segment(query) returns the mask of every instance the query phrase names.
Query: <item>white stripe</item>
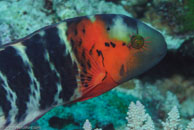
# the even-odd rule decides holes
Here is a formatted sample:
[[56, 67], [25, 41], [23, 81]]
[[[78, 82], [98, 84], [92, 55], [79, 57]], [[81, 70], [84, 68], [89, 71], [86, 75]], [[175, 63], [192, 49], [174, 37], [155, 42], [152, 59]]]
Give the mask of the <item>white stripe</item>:
[[4, 124], [5, 126], [6, 121], [5, 117], [3, 116], [5, 115], [0, 115], [0, 129], [3, 129]]
[[[62, 41], [62, 43], [64, 43], [66, 47], [66, 55], [69, 54], [70, 54], [72, 62], [72, 64], [76, 64], [78, 67], [78, 72], [79, 72], [81, 72], [79, 65], [80, 67], [80, 65], [75, 55], [72, 50], [72, 47], [70, 43], [67, 39], [66, 33], [67, 31], [67, 27], [66, 22], [61, 22], [63, 23], [60, 23], [57, 27], [59, 31], [59, 36]], [[75, 89], [73, 94], [71, 98], [70, 97], [70, 101], [72, 101], [80, 97], [81, 97], [81, 92], [79, 90], [80, 85], [79, 83], [78, 76], [79, 78], [79, 73], [78, 74], [77, 76], [76, 74], [76, 79], [78, 87]], [[74, 86], [70, 86], [68, 87], [72, 87]]]
[[70, 54], [73, 64], [75, 63], [78, 64], [78, 62], [75, 55], [72, 50], [72, 47], [69, 41], [68, 41], [66, 36], [67, 28], [66, 22], [61, 22], [63, 23], [60, 23], [57, 27], [59, 31], [59, 36], [61, 40], [62, 40], [64, 41], [60, 43], [64, 43], [66, 47], [66, 55], [69, 54]]
[[[62, 86], [61, 83], [56, 83], [57, 88], [57, 92], [54, 98], [54, 101], [58, 104], [56, 105], [60, 105], [64, 104], [64, 103], [63, 99], [59, 98], [59, 95], [62, 90]], [[49, 65], [52, 71], [54, 71], [59, 79], [60, 79], [60, 75], [58, 71], [56, 69], [54, 65], [50, 60], [50, 57], [48, 51], [45, 51], [44, 58], [45, 56], [45, 58], [49, 63]]]
[[58, 106], [59, 105], [63, 105], [64, 103], [63, 98], [62, 100], [59, 96], [62, 90], [62, 88], [61, 83], [57, 83], [57, 92], [54, 98], [54, 99]]
[[[21, 126], [26, 124], [29, 123], [29, 116], [32, 116], [32, 113], [36, 112], [34, 111], [39, 111], [39, 109], [40, 103], [39, 105], [40, 99], [40, 84], [36, 78], [32, 69], [33, 65], [30, 61], [27, 55], [26, 54], [25, 49], [26, 51], [26, 47], [20, 43], [16, 43], [18, 44], [11, 45], [16, 49], [18, 55], [22, 58], [23, 61], [26, 66], [30, 66], [29, 67], [28, 75], [30, 76], [31, 82], [30, 86], [31, 92], [29, 95], [29, 101], [27, 103], [27, 108], [26, 115], [27, 115], [24, 121], [20, 123]], [[34, 81], [37, 86], [37, 90], [34, 84]], [[35, 96], [32, 94], [35, 93]], [[37, 116], [39, 116], [38, 114]]]
[[18, 109], [16, 103], [17, 96], [15, 92], [11, 90], [11, 89], [8, 84], [7, 77], [5, 76], [0, 72], [0, 77], [3, 81], [4, 83], [2, 87], [4, 88], [7, 93], [7, 96], [6, 97], [9, 102], [10, 102], [11, 106], [11, 110], [6, 110], [9, 111], [8, 117], [10, 118], [10, 123], [11, 121], [10, 125], [11, 124], [15, 122], [15, 118], [18, 112]]
[[26, 125], [26, 124], [31, 122], [35, 120], [35, 119], [41, 115], [42, 115], [49, 111], [51, 109], [49, 109], [44, 111], [40, 111], [36, 110], [38, 111], [33, 111], [29, 114], [26, 116], [25, 121], [26, 122], [20, 122], [19, 124], [15, 123], [8, 126], [3, 130], [13, 130], [20, 129]]
[[[72, 101], [80, 97], [81, 97], [81, 92], [79, 91], [80, 85], [79, 80], [80, 82], [79, 74], [81, 71], [79, 65], [80, 67], [80, 65], [75, 55], [72, 50], [72, 47], [70, 43], [67, 39], [66, 33], [68, 28], [67, 29], [67, 25], [66, 22], [61, 22], [63, 23], [60, 23], [57, 27], [59, 31], [59, 36], [61, 40], [63, 40], [62, 44], [63, 43], [64, 43], [66, 47], [66, 54], [70, 54], [72, 62], [72, 63], [77, 65], [78, 67], [78, 74], [76, 75], [77, 83], [78, 87], [75, 89], [73, 94], [70, 99], [70, 101]], [[95, 20], [96, 19], [92, 19], [95, 17], [91, 18], [93, 17], [90, 17], [90, 21], [91, 19]], [[73, 86], [68, 86], [71, 87]]]
[[0, 108], [0, 129], [3, 129], [4, 124], [5, 126], [6, 120], [4, 114], [4, 113], [1, 107]]

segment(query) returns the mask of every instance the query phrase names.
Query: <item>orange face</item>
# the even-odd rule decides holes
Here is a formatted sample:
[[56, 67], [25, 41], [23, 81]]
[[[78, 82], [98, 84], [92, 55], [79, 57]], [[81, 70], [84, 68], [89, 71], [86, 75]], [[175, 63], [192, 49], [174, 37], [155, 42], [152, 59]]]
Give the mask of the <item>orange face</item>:
[[[70, 31], [74, 33], [68, 33], [69, 41], [71, 37], [75, 43], [81, 43], [80, 47], [85, 48], [90, 54], [99, 64], [102, 67], [111, 75], [115, 82], [121, 83], [128, 80], [133, 77], [141, 73], [150, 68], [159, 61], [165, 55], [166, 51], [166, 44], [163, 37], [160, 33], [144, 24], [129, 17], [121, 15], [97, 15], [91, 19], [83, 18], [80, 22], [70, 25], [71, 30], [75, 30], [78, 32]], [[81, 54], [78, 59], [82, 59]]]
[[[135, 76], [140, 74], [150, 68], [162, 59], [166, 52], [166, 44], [161, 34], [155, 30], [142, 23], [141, 22], [126, 16], [120, 15], [97, 15], [89, 18], [87, 17], [82, 17], [75, 19], [68, 21], [67, 39], [71, 43], [72, 49], [80, 65], [81, 75], [81, 81], [83, 78], [84, 82], [82, 82], [82, 91], [87, 91], [87, 98], [92, 95], [93, 97], [99, 95], [128, 80]], [[86, 77], [92, 77], [92, 80], [85, 82]]]

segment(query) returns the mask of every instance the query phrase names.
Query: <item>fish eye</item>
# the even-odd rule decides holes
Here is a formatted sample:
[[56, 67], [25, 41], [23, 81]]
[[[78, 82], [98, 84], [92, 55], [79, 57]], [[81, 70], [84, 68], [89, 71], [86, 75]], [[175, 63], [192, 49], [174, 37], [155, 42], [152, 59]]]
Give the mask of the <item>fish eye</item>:
[[138, 35], [133, 35], [131, 38], [131, 46], [136, 49], [139, 49], [143, 47], [144, 45], [144, 38], [142, 36]]

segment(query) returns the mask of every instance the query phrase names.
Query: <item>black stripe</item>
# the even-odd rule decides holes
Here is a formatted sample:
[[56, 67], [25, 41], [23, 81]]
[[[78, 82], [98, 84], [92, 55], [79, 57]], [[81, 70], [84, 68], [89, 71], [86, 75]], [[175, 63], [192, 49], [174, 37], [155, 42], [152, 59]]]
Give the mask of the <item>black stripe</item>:
[[133, 30], [134, 30], [134, 33], [138, 33], [137, 24], [137, 20], [133, 18], [123, 15], [113, 14], [100, 14], [95, 16], [98, 17], [104, 21], [106, 26], [107, 25], [108, 25], [107, 28], [114, 23], [114, 20], [113, 19], [120, 17], [122, 18], [125, 24], [127, 24], [127, 26]]
[[9, 100], [8, 102], [6, 95], [7, 97], [8, 94], [4, 88], [3, 86], [5, 86], [5, 84], [3, 80], [2, 80], [0, 76], [0, 106], [2, 109], [3, 113], [5, 117], [5, 119], [8, 119], [8, 115], [11, 108], [11, 104]]
[[47, 40], [42, 38], [38, 33], [31, 38], [25, 41], [24, 44], [27, 47], [26, 52], [33, 66], [33, 69], [32, 67], [35, 76], [39, 82], [40, 84], [40, 109], [44, 109], [54, 104], [54, 97], [57, 92], [57, 88], [56, 83], [60, 82], [59, 81], [59, 78], [57, 77], [56, 72], [52, 71], [50, 67], [49, 63], [45, 58], [44, 56], [46, 52], [46, 47], [44, 41]]
[[56, 28], [51, 28], [46, 31], [45, 40], [46, 38], [46, 43], [50, 58], [51, 61], [54, 65], [56, 69], [59, 73], [60, 75], [62, 88], [62, 92], [60, 94], [60, 98], [61, 98], [65, 101], [69, 101], [69, 100], [77, 86], [76, 79], [75, 74], [76, 76], [77, 70], [77, 66], [74, 64], [73, 66], [72, 61], [70, 55], [66, 55], [66, 47], [62, 39], [61, 41], [58, 34], [58, 29]]
[[16, 93], [17, 97], [16, 104], [18, 108], [18, 112], [16, 118], [17, 121], [22, 120], [22, 117], [25, 117], [25, 112], [27, 108], [26, 103], [29, 99], [30, 87], [29, 87], [31, 82], [30, 78], [27, 72], [29, 71], [29, 67], [24, 64], [22, 60], [21, 56], [18, 55], [16, 50], [12, 47], [10, 46], [0, 52], [0, 71], [5, 75], [6, 75], [9, 87]]

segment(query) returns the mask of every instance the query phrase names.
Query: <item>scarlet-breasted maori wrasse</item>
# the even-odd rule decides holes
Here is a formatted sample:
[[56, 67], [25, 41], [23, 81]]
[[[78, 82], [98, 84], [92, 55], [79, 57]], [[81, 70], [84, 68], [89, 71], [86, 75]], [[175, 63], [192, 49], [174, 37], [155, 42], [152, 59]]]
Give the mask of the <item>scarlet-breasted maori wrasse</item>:
[[24, 38], [8, 44], [1, 46], [0, 51], [0, 129], [18, 129], [25, 126], [41, 116], [51, 109], [57, 106], [79, 101], [83, 101], [95, 97], [108, 91], [122, 83], [144, 72], [159, 62], [166, 55], [166, 43], [163, 37], [158, 31], [137, 20], [124, 15], [106, 14], [101, 14], [99, 15], [79, 17], [65, 20], [57, 24], [45, 27]]

